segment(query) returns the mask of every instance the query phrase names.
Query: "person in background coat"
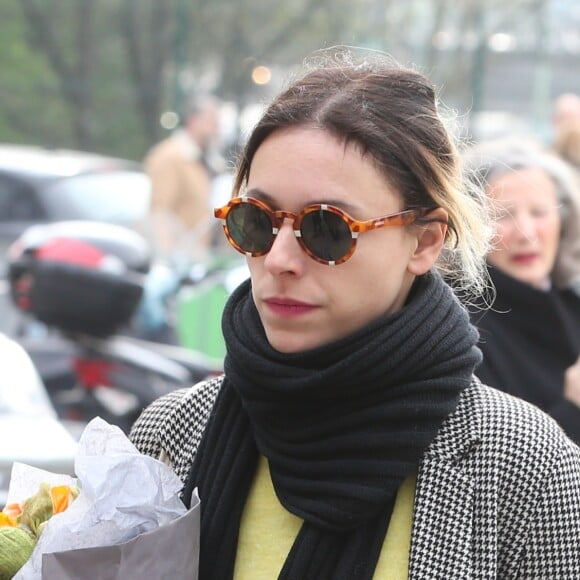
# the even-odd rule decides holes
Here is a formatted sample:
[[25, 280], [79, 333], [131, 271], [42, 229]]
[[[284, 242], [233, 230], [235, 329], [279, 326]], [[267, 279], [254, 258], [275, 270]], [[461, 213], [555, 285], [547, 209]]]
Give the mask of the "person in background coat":
[[143, 165], [151, 183], [151, 194], [149, 210], [144, 223], [138, 227], [150, 243], [153, 255], [153, 263], [145, 284], [144, 293], [131, 330], [139, 338], [171, 344], [180, 344], [173, 312], [169, 305], [178, 291], [180, 281], [194, 264], [202, 263], [211, 258], [212, 239], [214, 232], [211, 205], [212, 183], [215, 173], [210, 161], [216, 157], [213, 153], [219, 133], [219, 101], [209, 95], [192, 99], [185, 106], [181, 127], [177, 131], [154, 146], [146, 155]]
[[188, 506], [195, 489], [201, 500], [199, 577], [204, 580], [284, 579], [317, 580], [513, 580], [580, 578], [580, 450], [551, 418], [530, 404], [482, 384], [473, 374], [481, 358], [477, 332], [446, 279], [464, 296], [482, 293], [487, 286], [485, 267], [489, 231], [484, 195], [466, 190], [457, 148], [445, 126], [434, 88], [426, 77], [374, 52], [359, 57], [347, 50], [321, 57], [273, 101], [252, 132], [240, 158], [232, 201], [215, 210], [233, 247], [245, 255], [251, 276], [232, 293], [221, 320], [226, 345], [225, 374], [157, 400], [140, 417], [129, 435], [140, 451], [169, 463], [185, 483], [181, 496]]
[[483, 353], [483, 363], [477, 368], [477, 375], [482, 381], [533, 403], [554, 417], [574, 441], [580, 443], [580, 296], [574, 289], [580, 287], [580, 193], [570, 167], [551, 153], [512, 139], [481, 143], [468, 153], [469, 164], [477, 179], [482, 180], [495, 212], [495, 246], [489, 254], [487, 260], [496, 295], [491, 308], [473, 312], [473, 320], [481, 334], [479, 345]]
[[204, 96], [192, 100], [186, 104], [181, 127], [173, 134], [154, 146], [147, 154], [144, 160], [144, 168], [151, 180], [152, 189], [148, 222], [148, 227], [156, 257], [180, 267], [205, 258], [210, 247], [212, 219], [210, 198], [213, 174], [208, 162], [208, 153], [212, 150], [219, 135], [219, 103], [214, 97]]

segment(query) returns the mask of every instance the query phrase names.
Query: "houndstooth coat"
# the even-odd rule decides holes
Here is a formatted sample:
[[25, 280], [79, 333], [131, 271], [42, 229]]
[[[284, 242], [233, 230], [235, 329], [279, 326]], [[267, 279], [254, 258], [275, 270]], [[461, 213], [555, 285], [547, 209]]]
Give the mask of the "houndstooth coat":
[[[409, 580], [580, 580], [580, 449], [566, 437], [553, 420], [529, 404], [483, 385], [475, 378], [470, 387], [463, 392], [457, 409], [445, 422], [425, 454], [419, 469], [414, 506]], [[133, 428], [130, 437], [141, 452], [165, 460], [185, 480], [222, 381], [216, 378], [188, 389], [176, 391], [154, 402], [141, 416]]]

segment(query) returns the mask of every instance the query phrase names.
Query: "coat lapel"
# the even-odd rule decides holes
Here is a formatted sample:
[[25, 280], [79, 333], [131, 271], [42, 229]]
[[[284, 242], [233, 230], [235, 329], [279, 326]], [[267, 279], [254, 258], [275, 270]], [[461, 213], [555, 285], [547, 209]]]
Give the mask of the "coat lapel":
[[473, 572], [472, 534], [474, 492], [472, 479], [467, 472], [467, 464], [469, 456], [479, 440], [480, 424], [479, 398], [477, 385], [472, 385], [465, 390], [454, 414], [447, 419], [426, 453], [419, 471], [415, 499], [410, 561], [409, 580], [434, 580], [438, 579], [471, 580], [474, 576]]

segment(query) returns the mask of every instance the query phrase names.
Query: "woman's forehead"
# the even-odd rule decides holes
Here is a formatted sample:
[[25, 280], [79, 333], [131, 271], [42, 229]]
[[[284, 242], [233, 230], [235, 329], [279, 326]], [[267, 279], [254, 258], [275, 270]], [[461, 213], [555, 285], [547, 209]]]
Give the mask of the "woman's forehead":
[[[345, 142], [324, 129], [309, 127], [299, 127], [278, 131], [268, 136], [256, 151], [250, 167], [246, 192], [255, 189], [268, 196], [278, 203], [290, 200], [298, 206], [308, 203], [327, 203], [344, 207], [348, 205], [354, 208], [394, 201], [398, 203], [401, 197], [388, 181], [373, 159], [362, 153], [360, 147]], [[390, 206], [383, 208], [387, 212], [399, 208]]]

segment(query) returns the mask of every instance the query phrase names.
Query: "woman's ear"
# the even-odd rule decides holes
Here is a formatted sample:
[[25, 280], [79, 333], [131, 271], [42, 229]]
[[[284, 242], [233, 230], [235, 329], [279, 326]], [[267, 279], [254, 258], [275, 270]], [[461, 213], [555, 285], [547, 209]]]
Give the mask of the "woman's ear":
[[407, 268], [409, 272], [417, 276], [424, 274], [431, 269], [437, 260], [443, 247], [447, 230], [448, 213], [442, 208], [437, 208], [429, 213], [426, 217], [426, 219], [438, 220], [414, 226], [417, 238], [417, 244], [412, 254], [409, 262]]

